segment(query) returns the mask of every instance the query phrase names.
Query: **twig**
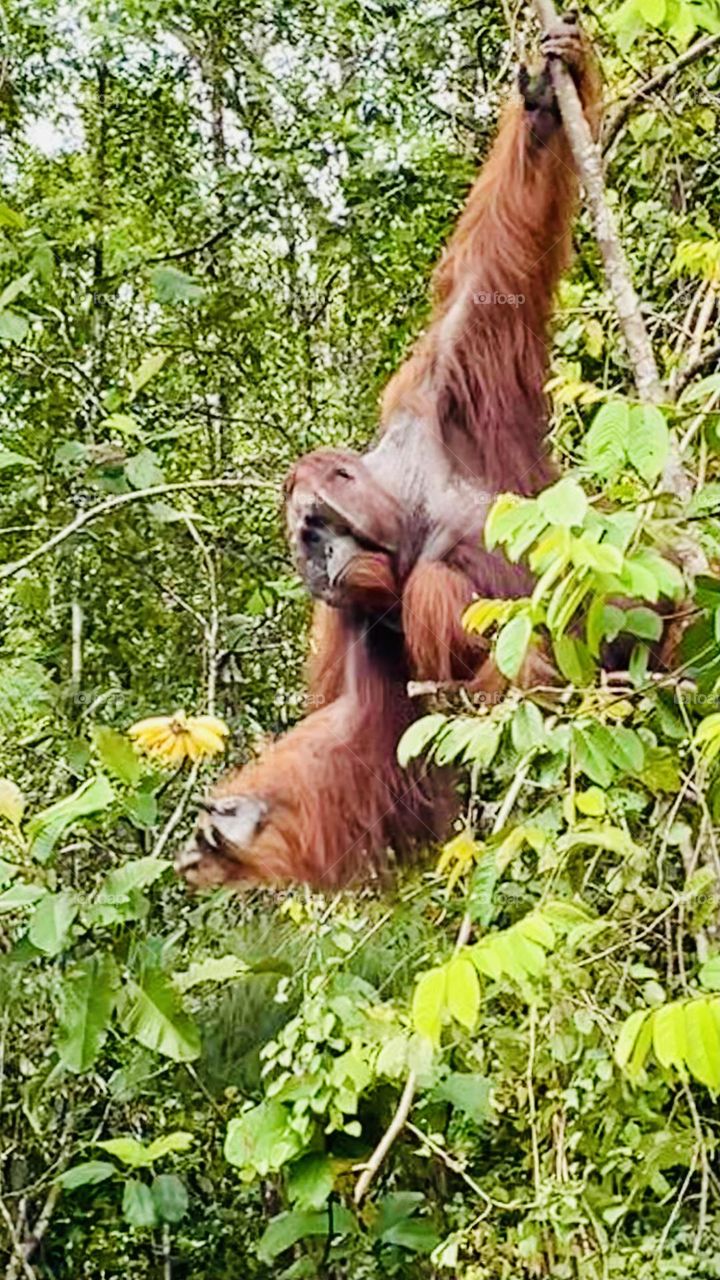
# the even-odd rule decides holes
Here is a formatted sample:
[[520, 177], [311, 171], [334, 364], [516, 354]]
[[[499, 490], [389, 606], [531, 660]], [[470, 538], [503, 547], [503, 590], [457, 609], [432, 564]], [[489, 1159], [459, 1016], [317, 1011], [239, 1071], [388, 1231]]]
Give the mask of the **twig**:
[[708, 365], [720, 360], [720, 344], [708, 349], [704, 352], [700, 354], [695, 362], [687, 367], [678, 377], [676, 381], [676, 387], [678, 396], [685, 388], [702, 369]]
[[25, 1255], [24, 1246], [20, 1239], [11, 1215], [2, 1197], [0, 1197], [0, 1213], [6, 1224], [12, 1249], [12, 1254], [5, 1275], [5, 1280], [15, 1280], [21, 1267], [27, 1280], [37, 1280], [36, 1273], [29, 1263]]
[[407, 1129], [416, 1137], [453, 1172], [460, 1176], [479, 1198], [483, 1200], [489, 1208], [495, 1208], [507, 1211], [527, 1210], [531, 1207], [530, 1202], [514, 1201], [501, 1201], [491, 1197], [466, 1170], [463, 1164], [444, 1148], [431, 1136], [408, 1121]]
[[190, 769], [183, 790], [177, 803], [160, 834], [152, 849], [152, 856], [156, 858], [160, 857], [173, 833], [182, 820], [198, 777], [200, 762], [195, 760]]
[[237, 229], [241, 224], [241, 219], [236, 219], [221, 227], [199, 243], [183, 248], [169, 251], [146, 258], [141, 265], [148, 265], [160, 263], [167, 261], [175, 261], [184, 259], [205, 251], [213, 247], [224, 238]]
[[170, 1225], [164, 1222], [162, 1232], [163, 1277], [163, 1280], [172, 1280], [172, 1267], [171, 1240]]
[[625, 123], [628, 116], [637, 102], [662, 88], [683, 69], [700, 59], [720, 43], [720, 33], [715, 33], [697, 42], [674, 61], [662, 68], [647, 80], [639, 82], [630, 92], [609, 121], [604, 131], [603, 144], [605, 152], [609, 150]]
[[381, 1166], [386, 1156], [405, 1125], [413, 1102], [416, 1084], [416, 1076], [414, 1070], [410, 1069], [398, 1106], [389, 1125], [357, 1180], [354, 1192], [354, 1200], [357, 1205], [363, 1200], [375, 1175]]
[[[718, 295], [718, 286], [712, 279], [707, 285], [704, 297], [700, 306], [692, 335], [685, 359], [685, 366], [691, 368], [696, 365], [701, 356], [703, 340], [717, 303]], [[679, 380], [679, 372], [676, 376]]]
[[[410, 1068], [398, 1106], [388, 1127], [359, 1176], [354, 1191], [354, 1201], [358, 1205], [364, 1198], [372, 1181], [393, 1144], [405, 1125], [413, 1102], [416, 1084], [416, 1076], [414, 1070]], [[493, 834], [497, 834], [505, 825], [526, 779], [535, 751], [531, 751], [521, 762], [501, 805], [493, 825]], [[464, 912], [456, 939], [455, 952], [468, 943], [473, 922], [469, 912]]]
[[96, 505], [79, 512], [71, 522], [59, 530], [45, 542], [21, 558], [0, 567], [0, 580], [6, 579], [21, 571], [61, 544], [82, 528], [118, 508], [136, 501], [142, 501], [175, 492], [205, 489], [213, 490], [249, 486], [272, 489], [276, 487], [272, 482], [253, 477], [242, 477], [238, 476], [160, 484], [145, 489], [109, 497]]
[[530, 1017], [529, 1040], [526, 1080], [530, 1129], [531, 1135], [533, 1170], [534, 1185], [536, 1198], [540, 1195], [541, 1177], [540, 1159], [537, 1126], [537, 1112], [533, 1079], [535, 1062], [537, 1010], [534, 1002], [530, 1008]]
[[[568, 70], [558, 59], [551, 60], [552, 81], [572, 155], [588, 201], [610, 291], [616, 307], [632, 370], [639, 401], [658, 405], [667, 400], [668, 394], [661, 381], [652, 347], [642, 313], [640, 301], [633, 284], [627, 259], [619, 235], [615, 216], [606, 199], [601, 150], [594, 140], [580, 102], [576, 87]], [[688, 499], [692, 490], [675, 450], [671, 449], [662, 480], [663, 490]], [[556, 27], [558, 20], [553, 0], [532, 0], [542, 26], [547, 31]]]
[[206, 674], [207, 685], [206, 696], [207, 712], [214, 715], [217, 672], [217, 644], [219, 628], [219, 607], [216, 570], [212, 555], [207, 545], [199, 533], [195, 524], [188, 512], [183, 511], [183, 518], [192, 537], [199, 549], [206, 569], [209, 600], [209, 616], [204, 626], [207, 669]]
[[[50, 1222], [62, 1189], [57, 1177], [50, 1187], [35, 1225], [29, 1233], [27, 1239], [21, 1242], [17, 1240], [17, 1234], [13, 1228], [11, 1233], [15, 1246], [15, 1254], [11, 1259], [6, 1272], [5, 1280], [16, 1280], [22, 1267], [27, 1280], [36, 1280], [36, 1274], [29, 1261], [39, 1248]], [[59, 1171], [67, 1164], [69, 1139], [74, 1123], [74, 1115], [71, 1110], [67, 1116], [60, 1139], [60, 1148]], [[12, 1222], [1, 1199], [0, 1209], [11, 1226]]]

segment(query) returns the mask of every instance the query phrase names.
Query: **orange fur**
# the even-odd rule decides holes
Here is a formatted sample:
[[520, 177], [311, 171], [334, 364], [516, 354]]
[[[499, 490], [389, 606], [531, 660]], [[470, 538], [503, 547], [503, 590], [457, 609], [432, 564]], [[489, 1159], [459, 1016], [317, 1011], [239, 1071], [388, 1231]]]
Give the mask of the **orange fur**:
[[[400, 770], [395, 756], [399, 737], [416, 713], [407, 693], [407, 679], [466, 683], [494, 692], [504, 686], [483, 642], [462, 630], [461, 613], [474, 594], [511, 597], [526, 594], [529, 582], [521, 569], [482, 549], [480, 534], [489, 498], [501, 491], [533, 494], [553, 476], [546, 447], [547, 332], [554, 292], [570, 254], [570, 225], [578, 194], [576, 177], [546, 72], [533, 92], [507, 109], [490, 156], [469, 197], [434, 279], [435, 304], [428, 329], [385, 391], [380, 442], [361, 457], [349, 450], [323, 449], [305, 457], [293, 469], [286, 488], [288, 524], [296, 561], [317, 600], [310, 660], [310, 702], [318, 708], [256, 761], [222, 779], [182, 870], [191, 883], [300, 880], [324, 887], [348, 882], [368, 866], [380, 866], [387, 845], [403, 846], [442, 831], [453, 803], [447, 789], [418, 770]], [[590, 118], [597, 124], [598, 83], [594, 67], [564, 45]], [[521, 679], [546, 678], [541, 658], [529, 660]]]

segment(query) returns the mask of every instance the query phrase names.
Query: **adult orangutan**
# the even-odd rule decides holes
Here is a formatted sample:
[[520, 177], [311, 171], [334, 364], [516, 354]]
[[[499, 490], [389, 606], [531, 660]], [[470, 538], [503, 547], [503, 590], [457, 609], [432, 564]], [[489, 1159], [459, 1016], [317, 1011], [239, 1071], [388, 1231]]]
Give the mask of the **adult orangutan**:
[[440, 835], [450, 809], [438, 778], [400, 769], [395, 759], [399, 736], [417, 714], [407, 694], [407, 680], [459, 681], [497, 689], [498, 679], [483, 641], [464, 632], [460, 616], [473, 595], [509, 597], [527, 593], [525, 571], [481, 547], [481, 533], [488, 506], [499, 491], [533, 494], [554, 478], [546, 441], [547, 329], [555, 290], [570, 253], [570, 227], [577, 199], [577, 180], [549, 75], [549, 59], [561, 57], [570, 69], [591, 120], [598, 112], [598, 78], [573, 14], [543, 38], [544, 66], [536, 76], [520, 69], [518, 101], [512, 103], [435, 276], [435, 305], [428, 329], [385, 391], [379, 440], [362, 456], [348, 450], [320, 449], [297, 462], [286, 483], [287, 524], [295, 561], [317, 604], [309, 688], [318, 708], [254, 762], [223, 777], [202, 810], [195, 837], [178, 858], [178, 868], [191, 885], [292, 880], [330, 887], [348, 882], [379, 861], [386, 850]]

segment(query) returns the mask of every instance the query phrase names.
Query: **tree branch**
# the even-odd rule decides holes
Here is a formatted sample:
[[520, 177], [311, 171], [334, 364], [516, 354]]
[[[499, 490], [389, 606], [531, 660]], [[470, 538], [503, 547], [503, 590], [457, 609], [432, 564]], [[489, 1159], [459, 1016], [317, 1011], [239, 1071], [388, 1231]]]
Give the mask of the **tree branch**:
[[674, 61], [668, 64], [647, 80], [638, 82], [623, 101], [608, 122], [603, 133], [603, 151], [609, 151], [623, 127], [628, 116], [637, 102], [661, 89], [684, 68], [699, 60], [720, 44], [720, 33], [715, 33], [699, 41], [688, 49]]
[[701, 370], [707, 366], [720, 361], [720, 344], [719, 344], [708, 349], [704, 352], [678, 376], [676, 384], [676, 389], [678, 396]]
[[[614, 214], [606, 199], [601, 151], [593, 138], [582, 108], [576, 87], [568, 70], [558, 59], [551, 62], [552, 81], [573, 158], [588, 201], [609, 287], [618, 315], [634, 377], [638, 397], [641, 402], [659, 404], [668, 401], [668, 393], [660, 378], [652, 346], [642, 314], [640, 301], [633, 284], [628, 262], [620, 239]], [[682, 498], [690, 497], [691, 489], [676, 450], [672, 447], [662, 480], [663, 489]], [[554, 28], [559, 20], [552, 0], [531, 0], [544, 31]]]
[[237, 476], [162, 484], [124, 494], [114, 495], [87, 509], [78, 512], [74, 519], [54, 534], [45, 542], [16, 561], [0, 566], [0, 580], [8, 579], [27, 567], [61, 544], [82, 528], [114, 510], [136, 501], [142, 501], [175, 492], [206, 489], [215, 490], [226, 488], [251, 487], [273, 489], [277, 487], [271, 482], [254, 477], [241, 477]]

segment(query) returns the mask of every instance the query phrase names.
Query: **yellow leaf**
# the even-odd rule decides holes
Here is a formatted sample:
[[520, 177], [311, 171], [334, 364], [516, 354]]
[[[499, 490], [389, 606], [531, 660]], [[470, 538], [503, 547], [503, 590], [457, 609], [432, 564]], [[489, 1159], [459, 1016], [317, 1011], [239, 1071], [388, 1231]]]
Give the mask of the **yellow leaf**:
[[25, 806], [25, 799], [21, 790], [14, 781], [8, 778], [0, 778], [0, 817], [6, 818], [17, 830], [21, 822]]
[[469, 959], [461, 955], [453, 958], [447, 965], [447, 1007], [452, 1017], [468, 1030], [472, 1031], [476, 1025], [480, 1000], [480, 989], [476, 969]]
[[687, 1045], [684, 1011], [682, 1004], [677, 1001], [662, 1006], [652, 1013], [653, 1048], [655, 1056], [663, 1068], [673, 1067], [682, 1073], [684, 1070]]
[[447, 969], [445, 965], [430, 970], [420, 976], [414, 993], [412, 1009], [412, 1020], [414, 1029], [437, 1046], [440, 1040], [443, 1013], [445, 1009], [447, 984]]

